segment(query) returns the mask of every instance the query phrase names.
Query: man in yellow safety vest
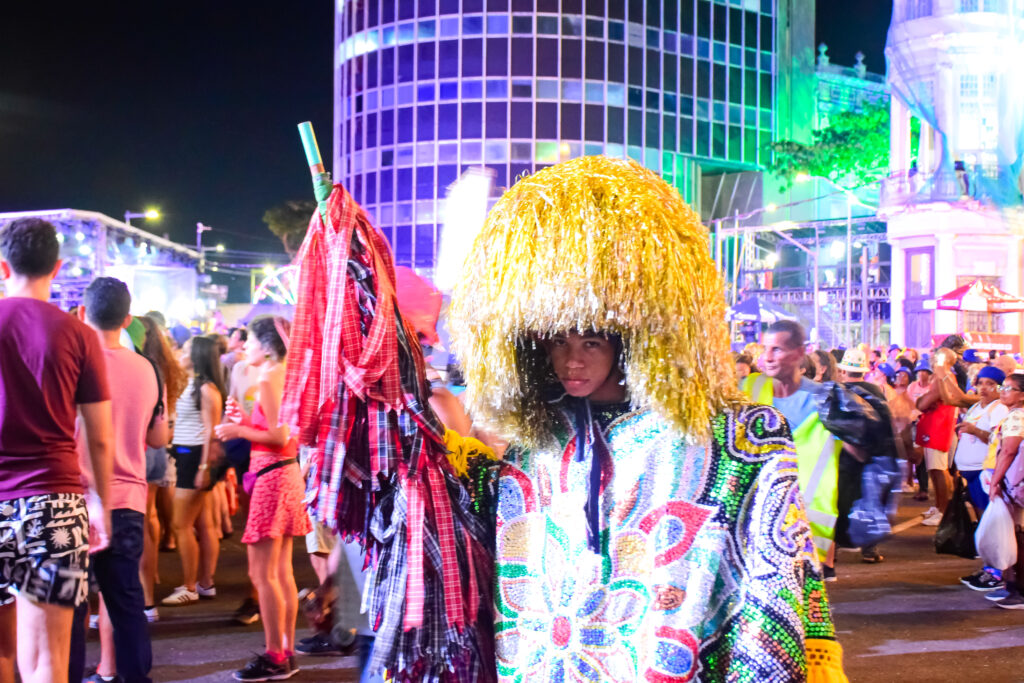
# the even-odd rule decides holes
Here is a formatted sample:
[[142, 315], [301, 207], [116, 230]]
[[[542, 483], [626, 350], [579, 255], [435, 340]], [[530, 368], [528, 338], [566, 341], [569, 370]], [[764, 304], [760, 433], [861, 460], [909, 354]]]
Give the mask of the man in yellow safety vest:
[[826, 430], [818, 416], [816, 396], [823, 388], [803, 375], [806, 334], [800, 323], [783, 320], [772, 324], [765, 333], [763, 341], [765, 349], [762, 361], [763, 373], [747, 377], [741, 388], [754, 402], [771, 405], [781, 412], [790, 424], [797, 452], [798, 482], [806, 504], [815, 546], [825, 567], [826, 580], [834, 579], [833, 561], [834, 553], [835, 525], [838, 515], [838, 461], [842, 443]]

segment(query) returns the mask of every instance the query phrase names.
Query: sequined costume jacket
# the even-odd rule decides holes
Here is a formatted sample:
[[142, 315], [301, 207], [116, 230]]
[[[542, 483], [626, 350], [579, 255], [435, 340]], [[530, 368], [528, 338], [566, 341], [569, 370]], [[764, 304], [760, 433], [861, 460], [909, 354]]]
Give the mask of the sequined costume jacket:
[[789, 427], [776, 410], [758, 404], [714, 417], [710, 445], [688, 445], [651, 411], [627, 412], [611, 421], [604, 432], [612, 461], [602, 464], [600, 554], [588, 549], [584, 516], [589, 462], [577, 462], [569, 412], [555, 437], [562, 448], [541, 452], [510, 451], [499, 476], [497, 501], [496, 654], [500, 681], [650, 681], [658, 683], [693, 681], [843, 681], [840, 654], [802, 500], [798, 492], [794, 449]]

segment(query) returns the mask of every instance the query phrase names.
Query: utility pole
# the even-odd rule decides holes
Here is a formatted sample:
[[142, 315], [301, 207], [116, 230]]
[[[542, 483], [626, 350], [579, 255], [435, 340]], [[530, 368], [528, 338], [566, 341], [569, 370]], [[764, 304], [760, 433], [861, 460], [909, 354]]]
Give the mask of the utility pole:
[[871, 243], [865, 241], [862, 252], [863, 263], [861, 277], [861, 323], [862, 341], [868, 342], [869, 326], [868, 279], [868, 274], [870, 269], [871, 249]]
[[205, 257], [202, 245], [202, 236], [204, 232], [212, 230], [212, 228], [203, 224], [202, 222], [197, 222], [196, 235], [196, 249], [199, 255], [198, 272], [202, 275], [205, 271]]
[[851, 243], [852, 237], [852, 202], [849, 196], [847, 196], [847, 215], [846, 238], [846, 277], [845, 308], [845, 337], [849, 349], [857, 345], [854, 342], [854, 336], [852, 328], [852, 247]]

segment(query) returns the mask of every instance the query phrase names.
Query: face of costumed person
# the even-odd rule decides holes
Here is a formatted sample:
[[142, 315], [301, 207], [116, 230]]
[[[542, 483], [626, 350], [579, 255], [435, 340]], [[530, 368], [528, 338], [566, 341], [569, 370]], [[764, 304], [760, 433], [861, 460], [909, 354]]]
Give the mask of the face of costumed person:
[[616, 363], [617, 349], [614, 342], [596, 333], [570, 333], [556, 334], [544, 342], [556, 375], [569, 395], [580, 398], [587, 398], [596, 402], [616, 402], [625, 398], [625, 387], [620, 383], [624, 376]]

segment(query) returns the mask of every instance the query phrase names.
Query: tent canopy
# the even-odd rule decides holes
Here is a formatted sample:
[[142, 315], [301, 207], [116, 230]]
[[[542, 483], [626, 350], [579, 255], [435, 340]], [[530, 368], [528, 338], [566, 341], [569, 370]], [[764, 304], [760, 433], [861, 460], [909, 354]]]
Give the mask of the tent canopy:
[[949, 310], [988, 313], [1008, 313], [1024, 311], [1024, 299], [1008, 293], [979, 279], [957, 288], [937, 298], [934, 302], [936, 310]]

